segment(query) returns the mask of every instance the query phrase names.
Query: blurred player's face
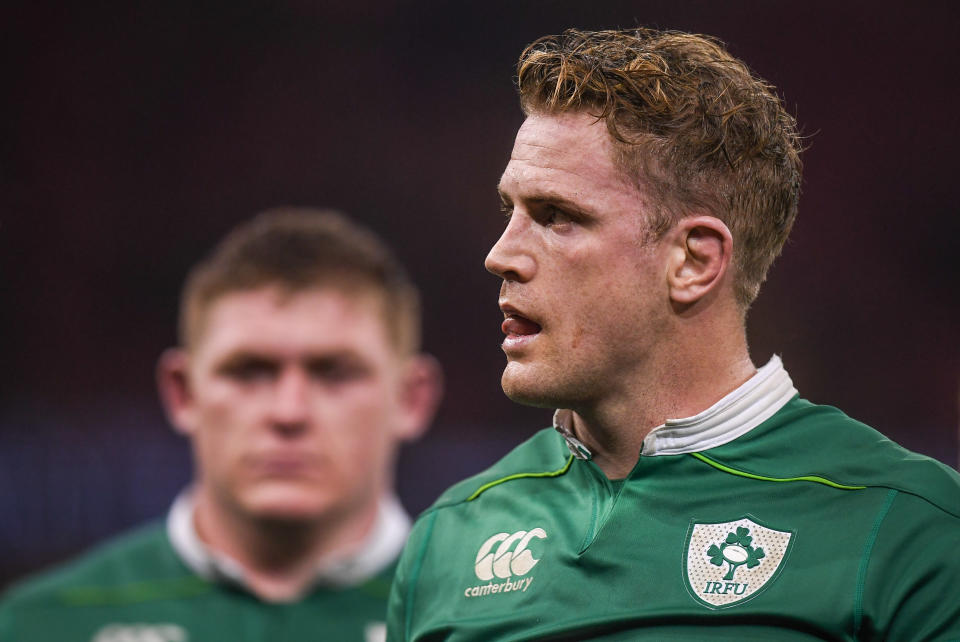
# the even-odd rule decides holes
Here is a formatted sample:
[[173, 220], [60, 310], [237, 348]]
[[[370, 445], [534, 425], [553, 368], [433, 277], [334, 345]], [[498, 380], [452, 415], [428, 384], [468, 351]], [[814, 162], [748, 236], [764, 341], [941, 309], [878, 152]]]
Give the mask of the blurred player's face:
[[402, 358], [391, 344], [378, 298], [361, 292], [346, 294], [337, 289], [314, 289], [291, 294], [274, 287], [225, 294], [209, 306], [203, 332], [183, 362], [181, 392], [166, 395], [175, 422], [193, 441], [200, 490], [222, 507], [245, 516], [277, 520], [310, 520], [347, 518], [353, 513], [370, 510], [390, 481], [392, 458], [398, 440], [415, 436], [430, 418], [432, 398], [428, 409], [414, 388], [421, 383], [418, 358]]
[[486, 259], [486, 269], [503, 279], [499, 301], [505, 317], [503, 349], [508, 359], [501, 381], [506, 394], [517, 402], [580, 409], [637, 384], [668, 318], [663, 248], [658, 243], [646, 242], [647, 200], [614, 164], [612, 144], [605, 124], [588, 115], [576, 113], [560, 115], [532, 115], [521, 125], [510, 160], [498, 186], [509, 216], [506, 228]]

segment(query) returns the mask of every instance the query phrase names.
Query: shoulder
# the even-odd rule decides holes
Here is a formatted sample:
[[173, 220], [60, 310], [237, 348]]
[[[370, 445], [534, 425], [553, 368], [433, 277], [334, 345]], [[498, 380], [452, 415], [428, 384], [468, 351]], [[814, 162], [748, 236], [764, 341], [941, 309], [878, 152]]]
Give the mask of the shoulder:
[[184, 570], [169, 544], [162, 524], [156, 521], [105, 541], [76, 559], [29, 577], [12, 587], [0, 603], [0, 609], [59, 603], [68, 604], [111, 590], [117, 591], [148, 578], [176, 575]]
[[538, 501], [536, 493], [512, 491], [528, 482], [553, 481], [549, 478], [563, 477], [570, 467], [572, 456], [562, 439], [553, 428], [545, 428], [519, 445], [488, 469], [454, 485], [441, 495], [433, 505], [421, 514], [414, 525], [398, 566], [388, 608], [388, 638], [404, 638], [421, 575], [442, 576], [451, 571], [451, 556], [464, 553], [464, 535], [488, 537], [487, 528], [499, 515], [523, 513], [524, 506]]
[[564, 445], [562, 439], [553, 428], [544, 428], [515, 448], [489, 468], [456, 484], [443, 493], [423, 515], [477, 499], [489, 489], [512, 480], [533, 477], [543, 477], [560, 474], [568, 463], [570, 452]]
[[[420, 515], [414, 525], [404, 550], [398, 572], [400, 579], [405, 575], [405, 566], [412, 564], [417, 565], [424, 554], [429, 543], [435, 540], [435, 531], [459, 533], [472, 528], [482, 530], [488, 521], [503, 513], [514, 514], [521, 512], [528, 503], [539, 501], [537, 493], [512, 491], [528, 482], [540, 482], [564, 476], [570, 466], [572, 456], [562, 439], [552, 427], [540, 431], [514, 449], [488, 469], [453, 486], [441, 495], [434, 504]], [[459, 545], [459, 534], [445, 543], [455, 547]], [[447, 527], [436, 527], [438, 523]], [[451, 531], [449, 525], [456, 525]]]
[[[730, 454], [755, 460], [757, 466], [766, 466], [771, 475], [777, 477], [816, 475], [850, 486], [885, 488], [916, 497], [935, 509], [960, 518], [960, 473], [934, 459], [906, 449], [874, 429], [850, 417], [834, 407], [814, 404], [796, 397], [778, 413], [740, 444], [730, 443]], [[728, 448], [724, 446], [715, 450], [720, 454]]]

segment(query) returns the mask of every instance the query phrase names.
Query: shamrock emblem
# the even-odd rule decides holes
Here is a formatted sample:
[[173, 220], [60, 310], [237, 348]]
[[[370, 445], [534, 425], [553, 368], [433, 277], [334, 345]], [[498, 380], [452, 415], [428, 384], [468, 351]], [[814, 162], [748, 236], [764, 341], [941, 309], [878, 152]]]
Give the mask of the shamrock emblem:
[[745, 564], [749, 568], [753, 568], [760, 564], [760, 560], [765, 557], [765, 553], [761, 547], [751, 547], [753, 538], [749, 533], [749, 529], [744, 527], [737, 527], [736, 532], [729, 533], [724, 543], [719, 546], [714, 544], [709, 547], [707, 553], [713, 565], [722, 566], [724, 562], [729, 563], [729, 569], [723, 579], [728, 581], [733, 579], [736, 569]]

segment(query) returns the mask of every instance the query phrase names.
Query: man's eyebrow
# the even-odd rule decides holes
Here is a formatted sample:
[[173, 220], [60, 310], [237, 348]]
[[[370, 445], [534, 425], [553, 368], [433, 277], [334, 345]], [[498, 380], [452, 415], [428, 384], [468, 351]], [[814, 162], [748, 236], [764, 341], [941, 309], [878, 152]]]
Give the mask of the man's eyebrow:
[[330, 363], [342, 361], [356, 361], [358, 362], [365, 361], [364, 355], [356, 350], [351, 348], [340, 348], [336, 349], [326, 350], [304, 354], [301, 360], [306, 363]]
[[214, 361], [212, 365], [212, 371], [221, 374], [229, 374], [253, 368], [258, 369], [267, 369], [275, 372], [280, 366], [280, 362], [276, 359], [269, 356], [252, 351], [238, 349], [222, 356]]
[[234, 364], [254, 361], [261, 362], [276, 361], [276, 358], [268, 354], [245, 348], [239, 348], [222, 355], [216, 362], [221, 365], [234, 365]]
[[[565, 196], [553, 191], [545, 190], [538, 191], [525, 194], [520, 198], [521, 201], [539, 205], [544, 203], [553, 204], [578, 212], [588, 214], [592, 212], [591, 208], [583, 203], [576, 202]], [[498, 184], [497, 189], [499, 196], [504, 203], [512, 203], [513, 199], [500, 188], [502, 187]]]

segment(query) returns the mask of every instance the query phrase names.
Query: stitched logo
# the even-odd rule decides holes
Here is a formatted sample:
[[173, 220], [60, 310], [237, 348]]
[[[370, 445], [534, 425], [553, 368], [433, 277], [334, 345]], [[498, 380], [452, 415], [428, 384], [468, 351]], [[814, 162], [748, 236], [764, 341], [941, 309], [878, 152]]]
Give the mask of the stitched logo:
[[736, 521], [717, 523], [691, 523], [686, 542], [684, 565], [687, 590], [698, 601], [711, 608], [726, 608], [750, 599], [772, 582], [781, 570], [792, 543], [794, 533], [765, 527], [747, 516]]
[[[544, 539], [548, 536], [542, 528], [535, 528], [530, 531], [518, 531], [512, 534], [505, 533], [499, 533], [486, 540], [478, 551], [475, 564], [475, 571], [478, 578], [482, 580], [492, 580], [494, 576], [506, 579], [514, 575], [525, 575], [539, 562], [527, 548], [533, 538]], [[499, 544], [496, 551], [491, 553], [493, 547]]]
[[[466, 588], [464, 594], [468, 597], [487, 595], [493, 593], [516, 591], [525, 592], [532, 582], [532, 577], [523, 578], [540, 562], [540, 558], [534, 556], [529, 547], [533, 541], [547, 539], [547, 534], [544, 529], [537, 527], [528, 531], [522, 530], [513, 533], [501, 532], [490, 537], [479, 547], [474, 564], [474, 571], [477, 578], [488, 583]], [[496, 578], [508, 581], [493, 583]], [[521, 578], [511, 582], [517, 575]]]

